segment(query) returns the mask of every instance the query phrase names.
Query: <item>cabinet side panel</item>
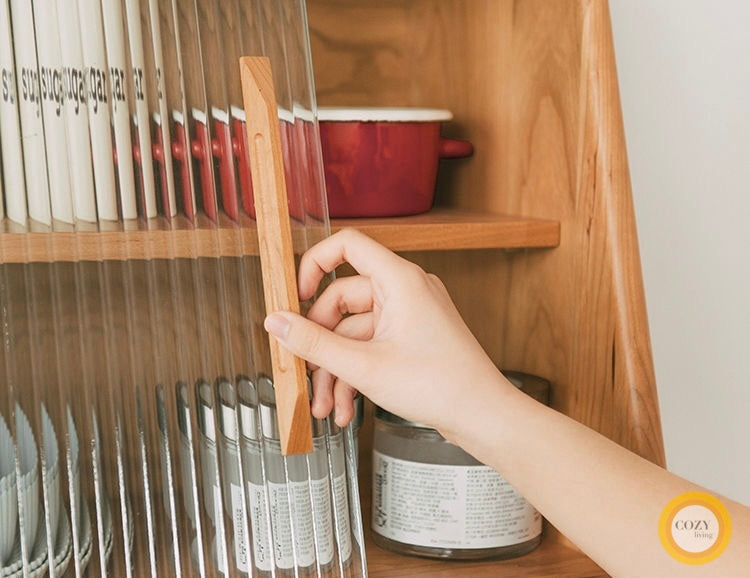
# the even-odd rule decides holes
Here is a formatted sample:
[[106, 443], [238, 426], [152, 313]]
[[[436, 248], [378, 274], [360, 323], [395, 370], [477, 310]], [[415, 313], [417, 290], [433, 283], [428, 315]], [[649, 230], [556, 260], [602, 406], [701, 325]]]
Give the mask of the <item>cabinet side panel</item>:
[[537, 216], [559, 215], [563, 239], [555, 251], [520, 254], [512, 258], [507, 313], [503, 323], [503, 361], [520, 369], [545, 372], [555, 382], [554, 405], [561, 410], [656, 463], [665, 464], [640, 264], [608, 10], [604, 0], [562, 4], [531, 0], [516, 3], [513, 51], [513, 98], [515, 114], [512, 135], [513, 163], [510, 190], [518, 193], [509, 197], [504, 210]]

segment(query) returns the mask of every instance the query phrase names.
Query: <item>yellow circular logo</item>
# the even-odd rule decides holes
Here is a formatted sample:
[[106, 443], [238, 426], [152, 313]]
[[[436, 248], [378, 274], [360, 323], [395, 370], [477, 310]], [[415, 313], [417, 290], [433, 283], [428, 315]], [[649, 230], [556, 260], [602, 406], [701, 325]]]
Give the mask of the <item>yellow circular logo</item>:
[[720, 500], [709, 494], [702, 492], [688, 492], [674, 498], [663, 510], [659, 522], [659, 535], [663, 546], [669, 555], [683, 563], [693, 565], [705, 564], [719, 557], [727, 546], [731, 536], [731, 520], [728, 512]]

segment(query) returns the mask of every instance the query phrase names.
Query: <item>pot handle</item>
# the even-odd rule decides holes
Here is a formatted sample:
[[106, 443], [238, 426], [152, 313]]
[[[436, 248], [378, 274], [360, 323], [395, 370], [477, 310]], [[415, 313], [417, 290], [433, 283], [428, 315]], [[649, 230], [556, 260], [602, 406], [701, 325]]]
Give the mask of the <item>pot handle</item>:
[[474, 148], [471, 142], [465, 140], [444, 138], [441, 137], [439, 143], [439, 158], [461, 158], [470, 156], [474, 153]]

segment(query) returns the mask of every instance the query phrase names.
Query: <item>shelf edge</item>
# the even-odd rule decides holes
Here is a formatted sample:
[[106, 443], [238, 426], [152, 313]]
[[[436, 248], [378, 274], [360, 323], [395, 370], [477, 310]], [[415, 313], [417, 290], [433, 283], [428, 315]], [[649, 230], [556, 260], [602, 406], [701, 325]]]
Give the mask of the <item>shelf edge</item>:
[[[254, 226], [243, 224], [243, 226], [224, 226], [200, 228], [167, 228], [103, 231], [0, 232], [0, 263], [100, 261], [105, 260], [234, 257], [258, 255], [257, 231]], [[560, 221], [445, 209], [435, 209], [429, 213], [407, 217], [364, 219], [331, 219], [331, 228], [333, 232], [349, 227], [356, 228], [394, 251], [419, 251], [493, 249], [554, 248], [560, 244]], [[295, 247], [304, 248], [304, 239], [295, 240]]]

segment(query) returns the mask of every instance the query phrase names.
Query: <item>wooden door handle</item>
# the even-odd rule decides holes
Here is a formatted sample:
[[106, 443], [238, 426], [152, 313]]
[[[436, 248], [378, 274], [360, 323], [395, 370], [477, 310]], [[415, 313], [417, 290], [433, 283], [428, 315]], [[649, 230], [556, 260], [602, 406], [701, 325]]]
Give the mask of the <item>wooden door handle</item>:
[[[300, 312], [282, 152], [277, 105], [270, 62], [267, 57], [242, 57], [240, 63], [243, 97], [246, 116], [247, 138], [254, 195], [264, 293], [267, 313], [282, 310]], [[269, 336], [282, 454], [312, 453], [311, 416], [305, 362], [279, 345], [275, 338]]]

